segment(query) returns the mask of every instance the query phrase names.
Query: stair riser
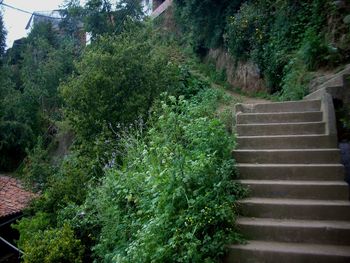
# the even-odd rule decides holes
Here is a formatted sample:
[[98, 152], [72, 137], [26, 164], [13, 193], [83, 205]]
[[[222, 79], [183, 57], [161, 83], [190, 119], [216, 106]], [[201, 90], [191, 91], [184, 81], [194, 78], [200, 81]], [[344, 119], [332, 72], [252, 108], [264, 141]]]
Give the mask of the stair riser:
[[237, 124], [250, 124], [273, 123], [285, 123], [308, 122], [318, 122], [322, 121], [323, 116], [322, 112], [306, 112], [302, 113], [294, 113], [272, 114], [238, 114], [237, 117], [237, 121], [236, 119]]
[[276, 137], [265, 138], [263, 137], [238, 137], [237, 140], [239, 149], [309, 149], [332, 148], [336, 148], [337, 146], [336, 140], [334, 137], [326, 136], [314, 136], [310, 137], [280, 137], [282, 138]]
[[329, 200], [349, 200], [349, 188], [347, 185], [337, 186], [339, 185], [328, 186], [312, 185], [314, 186], [306, 185], [279, 185], [269, 184], [271, 185], [263, 184], [253, 184], [247, 185], [250, 190], [250, 197], [271, 198], [279, 198], [302, 199]]
[[236, 107], [236, 112], [251, 113], [262, 113], [295, 112], [320, 111], [321, 106], [321, 103], [318, 99], [317, 101], [302, 101], [294, 102], [274, 103], [264, 104], [248, 105], [250, 106], [244, 105], [240, 105]]
[[310, 205], [288, 204], [266, 204], [246, 203], [242, 203], [241, 208], [242, 214], [247, 217], [275, 218], [276, 219], [299, 219], [330, 220], [336, 220], [340, 221], [345, 220], [350, 220], [350, 210], [349, 205]]
[[326, 167], [319, 167], [315, 166], [311, 167], [308, 166], [300, 167], [242, 167], [238, 166], [239, 175], [240, 179], [248, 179], [253, 180], [257, 179], [266, 180], [312, 180], [331, 181], [344, 180], [344, 166]]
[[257, 152], [249, 151], [251, 152], [234, 151], [232, 156], [236, 159], [237, 163], [246, 163], [269, 164], [331, 164], [336, 164], [340, 163], [340, 155], [338, 150], [330, 151], [321, 151], [293, 151], [271, 152]]
[[342, 245], [350, 245], [350, 229], [333, 228], [321, 227], [303, 227], [281, 226], [274, 226], [252, 225], [243, 225], [237, 224], [240, 231], [247, 239], [252, 240], [272, 241], [277, 242], [287, 242], [304, 243]]
[[349, 257], [341, 256], [323, 255], [296, 253], [265, 251], [252, 250], [236, 249], [230, 249], [227, 256], [224, 260], [224, 263], [286, 263], [349, 263], [350, 259]]
[[300, 123], [296, 124], [284, 124], [262, 125], [237, 125], [237, 132], [239, 136], [258, 136], [281, 135], [302, 135], [321, 134], [325, 134], [325, 123]]

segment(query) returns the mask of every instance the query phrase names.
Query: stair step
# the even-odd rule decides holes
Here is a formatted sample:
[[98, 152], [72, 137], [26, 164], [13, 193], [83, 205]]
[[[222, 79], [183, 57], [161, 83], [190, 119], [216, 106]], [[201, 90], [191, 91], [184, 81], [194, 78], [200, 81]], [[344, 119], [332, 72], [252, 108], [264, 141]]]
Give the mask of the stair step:
[[309, 122], [307, 123], [284, 123], [262, 124], [244, 124], [236, 126], [238, 135], [245, 136], [257, 136], [262, 135], [260, 136], [269, 135], [294, 135], [315, 134], [313, 135], [321, 134], [325, 134], [325, 122]]
[[309, 122], [318, 122], [322, 121], [323, 115], [322, 111], [311, 111], [309, 112], [290, 112], [268, 113], [241, 113], [237, 114], [236, 120], [237, 124], [248, 124], [269, 123], [286, 123]]
[[326, 163], [330, 164], [335, 163], [340, 163], [340, 153], [339, 149], [267, 149], [265, 150], [237, 150], [233, 151], [233, 157], [236, 159], [237, 163], [267, 163], [274, 164], [278, 163], [299, 164], [309, 164], [320, 163], [318, 164]]
[[273, 198], [281, 198], [304, 199], [333, 200], [349, 200], [349, 187], [347, 183], [343, 181], [307, 181], [263, 180], [239, 180], [240, 183], [246, 186], [250, 189], [250, 197]]
[[312, 180], [333, 181], [337, 181], [339, 180], [344, 181], [345, 175], [344, 166], [340, 164], [238, 164], [237, 166], [239, 173], [241, 179], [248, 179], [252, 180], [256, 179], [267, 180]]
[[274, 103], [252, 104], [238, 104], [236, 107], [236, 112], [251, 113], [260, 113], [283, 112], [293, 112], [316, 111], [320, 111], [321, 107], [321, 101], [319, 100], [308, 100], [306, 101], [300, 101], [278, 102]]
[[323, 135], [274, 135], [272, 136], [238, 136], [237, 141], [239, 149], [309, 149], [332, 148], [337, 148], [337, 140], [335, 136]]
[[246, 245], [234, 245], [228, 246], [228, 253], [224, 261], [226, 263], [301, 263], [350, 263], [350, 246], [334, 246], [330, 245], [308, 244], [274, 242], [262, 241], [251, 241]]
[[249, 217], [261, 217], [265, 218], [288, 219], [332, 220], [340, 220], [338, 221], [350, 220], [350, 201], [334, 200], [330, 201], [326, 200], [317, 200], [295, 199], [260, 198], [249, 198], [239, 201], [243, 215]]
[[305, 220], [289, 220], [283, 219], [261, 218], [240, 218], [235, 222], [241, 231], [248, 239], [259, 240], [285, 242], [306, 243], [341, 245], [350, 245], [350, 222], [344, 221]]

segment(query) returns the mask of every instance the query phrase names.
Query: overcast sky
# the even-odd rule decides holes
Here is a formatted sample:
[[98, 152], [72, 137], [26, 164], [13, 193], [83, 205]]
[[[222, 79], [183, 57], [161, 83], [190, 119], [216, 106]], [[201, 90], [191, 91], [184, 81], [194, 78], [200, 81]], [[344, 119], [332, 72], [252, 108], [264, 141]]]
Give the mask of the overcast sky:
[[[5, 26], [7, 31], [7, 39], [6, 43], [8, 48], [12, 46], [14, 40], [21, 38], [26, 36], [28, 32], [25, 29], [26, 25], [30, 18], [30, 14], [23, 13], [19, 11], [8, 8], [8, 7], [3, 6], [1, 7], [4, 17]], [[26, 10], [30, 12], [37, 11], [45, 11], [57, 9], [63, 4], [64, 0], [4, 0], [3, 2], [9, 5], [14, 6], [18, 8]]]

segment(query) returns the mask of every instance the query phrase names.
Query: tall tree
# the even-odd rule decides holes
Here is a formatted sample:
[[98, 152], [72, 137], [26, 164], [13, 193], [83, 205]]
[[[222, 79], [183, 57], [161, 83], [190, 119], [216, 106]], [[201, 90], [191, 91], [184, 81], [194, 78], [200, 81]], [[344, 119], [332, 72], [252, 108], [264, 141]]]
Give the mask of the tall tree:
[[88, 0], [86, 3], [84, 10], [85, 10], [85, 26], [87, 31], [91, 33], [93, 39], [101, 35], [108, 34], [120, 34], [123, 30], [126, 24], [126, 20], [136, 21], [140, 21], [144, 15], [141, 4], [139, 0], [123, 0], [117, 1], [114, 6], [111, 1], [107, 0]]
[[[48, 139], [55, 131], [55, 121], [60, 120], [61, 116], [60, 110], [62, 103], [57, 91], [60, 81], [65, 79], [73, 71], [73, 59], [75, 55], [75, 50], [70, 38], [62, 37], [53, 30], [51, 23], [41, 23], [34, 26], [28, 37], [22, 41], [20, 46], [16, 46], [6, 54], [6, 60], [0, 72], [0, 170], [14, 170], [26, 155], [26, 149], [31, 149], [35, 144], [38, 136], [44, 135]], [[11, 83], [10, 74], [14, 80], [15, 84]], [[20, 81], [15, 79], [20, 78]]]
[[6, 37], [7, 33], [4, 25], [2, 13], [0, 11], [0, 57], [2, 57], [4, 55], [6, 46]]

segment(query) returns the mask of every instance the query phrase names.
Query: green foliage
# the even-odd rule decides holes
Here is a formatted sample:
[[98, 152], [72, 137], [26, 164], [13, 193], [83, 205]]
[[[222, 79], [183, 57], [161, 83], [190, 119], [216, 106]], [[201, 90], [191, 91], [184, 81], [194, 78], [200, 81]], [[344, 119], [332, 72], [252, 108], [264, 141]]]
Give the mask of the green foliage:
[[120, 34], [125, 28], [127, 21], [133, 21], [135, 22], [140, 21], [143, 16], [143, 12], [141, 2], [137, 0], [125, 0], [117, 1], [115, 8], [110, 0], [90, 0], [86, 2], [83, 12], [85, 19], [85, 25], [86, 31], [91, 33], [93, 40], [97, 39], [99, 36], [109, 34]]
[[[0, 60], [4, 54], [5, 53], [6, 43], [6, 35], [7, 33], [4, 25], [2, 12], [0, 10]], [[0, 61], [0, 67], [2, 63], [1, 64], [1, 59]]]
[[24, 248], [25, 244], [28, 243], [31, 238], [35, 236], [35, 234], [39, 232], [42, 233], [45, 229], [49, 227], [50, 223], [50, 219], [47, 213], [39, 212], [34, 216], [30, 218], [25, 217], [20, 220], [18, 224], [12, 225], [13, 228], [18, 230], [21, 234], [19, 240], [18, 239], [18, 244], [20, 248]]
[[[230, 17], [227, 29], [227, 43], [230, 53], [236, 58], [242, 60], [250, 59], [258, 65], [272, 93], [280, 90], [282, 86], [284, 91], [289, 80], [295, 80], [301, 74], [307, 75], [307, 70], [314, 70], [325, 65], [333, 65], [339, 62], [339, 58], [336, 49], [329, 48], [325, 41], [324, 30], [327, 26], [326, 15], [324, 11], [330, 8], [330, 2], [325, 0], [312, 0], [304, 2], [282, 1], [277, 2], [273, 1], [253, 1], [242, 5], [239, 11], [234, 16]], [[294, 84], [290, 83], [288, 92], [298, 94], [291, 96], [295, 98], [300, 96], [305, 87], [300, 87], [300, 82]], [[293, 66], [290, 64], [296, 64], [296, 60], [301, 60], [305, 64], [304, 68]], [[306, 75], [301, 86], [306, 86], [308, 77]], [[298, 58], [293, 60], [293, 56], [298, 52]], [[292, 85], [297, 88], [294, 92]], [[292, 72], [295, 68], [296, 72]]]
[[26, 40], [21, 41], [21, 45], [13, 47], [6, 56], [6, 65], [3, 66], [0, 82], [1, 86], [0, 91], [1, 95], [0, 100], [1, 104], [0, 125], [0, 170], [13, 170], [23, 159], [26, 154], [26, 148], [31, 149], [35, 145], [37, 137], [45, 135], [48, 138], [55, 133], [55, 128], [54, 121], [60, 120], [62, 116], [60, 110], [63, 101], [58, 97], [58, 86], [61, 80], [70, 75], [73, 69], [73, 58], [79, 55], [78, 50], [74, 46], [70, 38], [60, 37], [53, 30], [51, 24], [42, 23], [35, 26]]
[[[28, 183], [41, 192], [40, 197], [34, 201], [30, 209], [16, 227], [20, 233], [19, 245], [25, 252], [24, 262], [89, 262], [93, 261], [144, 262], [214, 262], [224, 254], [224, 244], [241, 240], [234, 227], [236, 211], [232, 205], [246, 193], [241, 186], [233, 182], [236, 174], [230, 152], [235, 140], [226, 133], [225, 126], [216, 116], [216, 109], [224, 94], [210, 89], [210, 84], [196, 75], [173, 43], [164, 39], [150, 28], [141, 26], [136, 23], [126, 23], [121, 33], [117, 35], [96, 37], [92, 44], [85, 49], [82, 56], [71, 38], [63, 42], [45, 26], [38, 28], [25, 41], [25, 48], [8, 56], [11, 63], [16, 64], [22, 80], [11, 85], [11, 89], [0, 90], [6, 96], [5, 113], [10, 122], [23, 123], [29, 130], [23, 133], [31, 136], [24, 140], [28, 145], [28, 154], [23, 171]], [[60, 122], [69, 123], [76, 137], [68, 155], [61, 161], [53, 163], [49, 146]], [[73, 17], [68, 14], [66, 28], [69, 32]], [[159, 95], [165, 91], [172, 95], [159, 100]], [[43, 138], [39, 140], [37, 135], [49, 128]], [[57, 88], [59, 84], [62, 97], [58, 97]], [[76, 6], [78, 15], [81, 10]]]
[[80, 0], [66, 0], [64, 3], [64, 8], [60, 10], [60, 13], [63, 19], [61, 21], [59, 25], [61, 31], [63, 32], [72, 39], [75, 45], [78, 46], [81, 44], [81, 40], [85, 37], [85, 33], [83, 21], [84, 9], [80, 4]]
[[324, 66], [330, 67], [337, 64], [338, 60], [338, 54], [328, 46], [326, 44], [320, 33], [316, 33], [312, 27], [305, 32], [304, 38], [298, 50], [291, 58], [289, 62], [284, 69], [282, 81], [281, 100], [297, 100], [301, 99], [308, 94], [308, 85], [312, 79], [312, 75], [311, 71]]
[[191, 72], [190, 68], [186, 65], [182, 65], [180, 68], [180, 85], [176, 85], [172, 87], [170, 91], [172, 95], [179, 96], [181, 95], [188, 99], [194, 96], [202, 90], [207, 88], [210, 86], [209, 83], [195, 76]]
[[53, 171], [47, 181], [44, 194], [39, 199], [34, 202], [33, 207], [38, 211], [42, 211], [51, 215], [52, 224], [54, 225], [57, 223], [56, 218], [58, 211], [70, 204], [82, 204], [85, 200], [89, 185], [90, 185], [100, 177], [102, 173], [101, 161], [95, 152], [90, 153], [86, 151], [78, 149], [75, 149], [71, 154], [64, 159], [59, 167], [55, 169], [50, 168]]
[[86, 19], [86, 23], [85, 21], [87, 31], [92, 33], [93, 36], [104, 34], [109, 32], [109, 33], [113, 31], [113, 21], [111, 11], [112, 5], [109, 1], [95, 0], [91, 0], [86, 3], [85, 8], [89, 15]]
[[225, 243], [241, 240], [234, 229], [236, 211], [232, 208], [235, 202], [244, 192], [240, 186], [232, 181], [235, 177], [233, 160], [230, 153], [235, 142], [225, 131], [224, 125], [213, 116], [217, 105], [217, 98], [221, 96], [217, 91], [207, 90], [198, 94], [192, 101], [185, 101], [182, 96], [178, 99], [171, 96], [160, 102], [154, 114], [148, 131], [137, 130], [133, 133], [123, 136], [124, 161], [121, 167], [113, 165], [106, 172], [106, 177], [99, 188], [92, 190], [83, 208], [93, 224], [98, 224], [102, 227], [94, 251], [100, 262], [214, 262], [223, 255]]
[[124, 33], [116, 37], [102, 37], [85, 52], [81, 61], [76, 65], [77, 70], [75, 75], [61, 87], [62, 94], [65, 100], [67, 114], [77, 135], [89, 141], [102, 131], [103, 127], [114, 126], [118, 123], [129, 123], [141, 116], [146, 117], [154, 99], [162, 92], [178, 83], [178, 67], [170, 61], [161, 48], [153, 48], [152, 42], [148, 40], [147, 30], [137, 30], [133, 33]]
[[243, 3], [240, 9], [234, 16], [230, 16], [228, 19], [227, 36], [228, 34], [228, 48], [230, 52], [234, 57], [238, 59], [245, 60], [249, 58], [250, 54], [254, 49], [257, 45], [261, 44], [266, 36], [263, 19], [266, 19], [263, 15], [263, 10], [259, 8], [253, 3]]
[[307, 66], [307, 70], [315, 70], [321, 67], [333, 67], [336, 65], [338, 65], [341, 60], [340, 54], [337, 51], [337, 49], [327, 44], [325, 38], [322, 34], [316, 32], [311, 28], [306, 32], [298, 54], [303, 61], [306, 66]]
[[291, 60], [285, 68], [285, 74], [282, 81], [282, 88], [280, 96], [280, 100], [299, 100], [308, 94], [308, 85], [311, 79], [311, 74], [307, 72], [307, 68], [303, 60], [297, 56]]
[[2, 67], [0, 83], [0, 91], [1, 95], [0, 100], [0, 170], [10, 170], [15, 168], [18, 164], [18, 160], [24, 157], [26, 148], [32, 146], [31, 141], [32, 143], [33, 134], [29, 125], [20, 119], [20, 115], [25, 114], [20, 107], [21, 99], [21, 95], [19, 91], [13, 89], [13, 84], [11, 81], [7, 68]]
[[[84, 248], [82, 247], [81, 242], [74, 237], [74, 233], [68, 225], [64, 225], [62, 228], [52, 229], [42, 231], [38, 231], [33, 234], [28, 241], [23, 244], [22, 247], [26, 252], [23, 257], [24, 263], [34, 263], [38, 262], [51, 263], [62, 263], [60, 262], [78, 263], [83, 262], [82, 257], [84, 252]], [[19, 228], [23, 227], [28, 230], [27, 226], [19, 224]]]
[[220, 70], [216, 69], [216, 66], [215, 61], [208, 59], [208, 60], [204, 62], [204, 63], [197, 60], [194, 61], [194, 68], [196, 69], [202, 74], [207, 77], [209, 82], [224, 86], [227, 86], [227, 81], [226, 70], [224, 69]]
[[36, 145], [31, 152], [28, 153], [23, 170], [24, 178], [28, 185], [30, 185], [32, 189], [37, 190], [42, 190], [45, 186], [52, 173], [55, 172], [51, 164], [50, 166], [50, 157], [48, 154], [47, 146], [44, 143], [42, 138], [39, 138]]
[[240, 5], [245, 0], [222, 0], [218, 1], [214, 0], [203, 1], [199, 0], [191, 0], [187, 1], [183, 0], [175, 0], [175, 17], [184, 32], [189, 34], [191, 42], [195, 51], [201, 55], [205, 54], [206, 50], [210, 48], [214, 48], [223, 44], [223, 35], [226, 25], [226, 18], [229, 13], [238, 9]]

